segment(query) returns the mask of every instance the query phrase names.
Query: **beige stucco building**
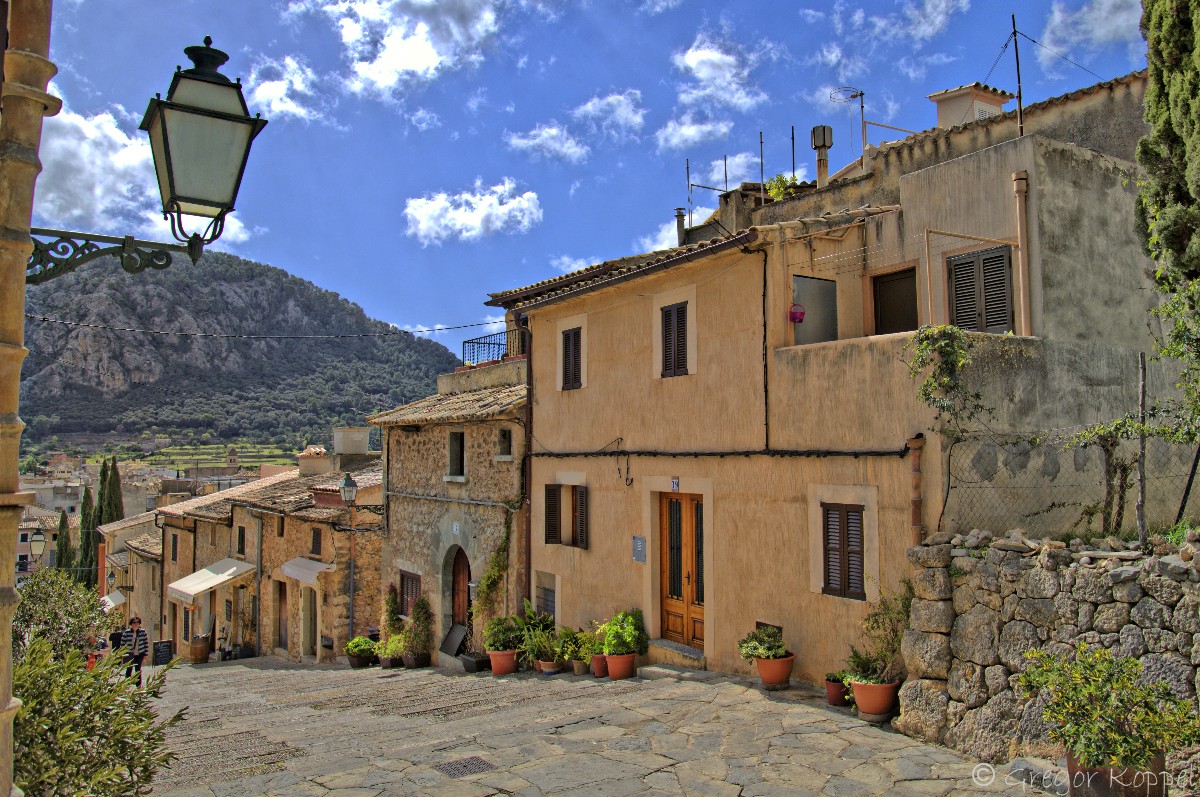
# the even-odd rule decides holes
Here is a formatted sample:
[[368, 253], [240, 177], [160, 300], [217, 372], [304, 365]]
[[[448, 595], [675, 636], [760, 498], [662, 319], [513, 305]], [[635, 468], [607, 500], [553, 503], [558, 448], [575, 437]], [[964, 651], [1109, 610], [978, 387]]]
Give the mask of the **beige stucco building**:
[[[734, 644], [759, 622], [780, 626], [797, 659], [796, 676], [813, 681], [843, 665], [869, 599], [905, 576], [905, 548], [931, 531], [959, 522], [984, 524], [980, 506], [943, 506], [949, 441], [937, 432], [932, 410], [919, 401], [906, 362], [917, 325], [952, 323], [978, 333], [972, 382], [996, 409], [991, 432], [1020, 434], [1111, 419], [1136, 406], [1137, 351], [1151, 348], [1146, 314], [1155, 299], [1132, 223], [1135, 198], [1133, 149], [1141, 132], [1141, 73], [1026, 108], [1024, 137], [1018, 137], [1013, 114], [989, 113], [961, 126], [930, 131], [878, 147], [823, 188], [808, 184], [791, 201], [761, 204], [747, 187], [722, 195], [719, 217], [726, 231], [709, 222], [705, 241], [684, 230], [682, 247], [601, 264], [491, 297], [513, 328], [528, 327], [532, 393], [530, 589], [553, 592], [556, 621], [578, 627], [631, 607], [642, 608], [652, 638], [651, 658], [726, 671], [745, 671]], [[1049, 512], [1029, 522], [1053, 523], [1062, 518]]]
[[[439, 377], [437, 394], [367, 419], [382, 429], [389, 531], [383, 542], [380, 583], [383, 590], [396, 589], [404, 614], [419, 594], [428, 597], [435, 620], [434, 636], [444, 664], [452, 664], [453, 656], [471, 646], [473, 588], [501, 547], [507, 549], [507, 567], [495, 597], [494, 612], [509, 614], [517, 611], [528, 594], [525, 573], [528, 505], [522, 490], [525, 459], [526, 366], [519, 334], [500, 344], [504, 353], [493, 362]], [[553, 593], [542, 595], [542, 607], [553, 611]]]

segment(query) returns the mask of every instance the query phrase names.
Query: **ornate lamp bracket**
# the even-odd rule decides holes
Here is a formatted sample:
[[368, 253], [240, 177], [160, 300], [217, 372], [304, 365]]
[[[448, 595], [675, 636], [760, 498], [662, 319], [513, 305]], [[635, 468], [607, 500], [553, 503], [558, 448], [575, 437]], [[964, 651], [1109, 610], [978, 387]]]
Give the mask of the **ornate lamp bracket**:
[[134, 275], [149, 268], [166, 269], [172, 262], [172, 252], [187, 253], [195, 264], [203, 248], [190, 241], [188, 245], [169, 244], [135, 239], [131, 236], [117, 237], [42, 228], [30, 229], [33, 247], [26, 269], [26, 283], [31, 285], [43, 283], [74, 270], [94, 259], [108, 255], [119, 256], [123, 270]]

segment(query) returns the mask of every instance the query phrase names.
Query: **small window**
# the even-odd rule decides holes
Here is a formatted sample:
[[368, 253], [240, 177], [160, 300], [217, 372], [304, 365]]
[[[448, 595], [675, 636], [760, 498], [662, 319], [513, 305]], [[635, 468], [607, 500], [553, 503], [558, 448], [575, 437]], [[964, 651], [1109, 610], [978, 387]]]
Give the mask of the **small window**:
[[559, 544], [572, 545], [586, 550], [589, 546], [588, 491], [586, 486], [578, 485], [570, 487], [570, 539], [564, 539], [562, 532], [562, 511], [563, 486], [558, 484], [546, 484], [544, 494], [545, 528], [544, 543], [549, 544]]
[[401, 613], [405, 616], [409, 616], [414, 602], [421, 596], [421, 579], [419, 575], [401, 570], [400, 576], [399, 595]]
[[562, 332], [562, 390], [582, 388], [581, 349], [582, 327], [571, 328]]
[[73, 504], [68, 507], [68, 512], [70, 513], [74, 513], [76, 512], [76, 508]]
[[453, 477], [465, 477], [465, 433], [461, 431], [451, 431], [448, 437], [448, 466], [447, 475]]
[[866, 600], [863, 570], [864, 550], [863, 523], [863, 505], [829, 504], [822, 503], [822, 533], [824, 564], [823, 593], [859, 600]]
[[210, 527], [209, 532], [209, 542], [210, 546], [216, 546], [216, 529], [215, 525]]
[[283, 538], [285, 535], [285, 528], [284, 519], [281, 517], [277, 518], [276, 531], [278, 538]]
[[674, 377], [688, 374], [687, 352], [687, 302], [662, 307], [662, 377]]
[[498, 432], [497, 456], [512, 456], [512, 430], [508, 428], [500, 428]]
[[52, 533], [52, 540], [53, 542], [57, 542], [58, 538], [58, 534], [54, 533], [53, 535]]
[[178, 562], [178, 535], [173, 533], [171, 537], [171, 552], [170, 554], [172, 562]]
[[1004, 246], [970, 254], [948, 258], [947, 265], [950, 293], [951, 323], [965, 330], [1001, 334], [1013, 331], [1013, 321], [1011, 275], [1011, 247]]
[[552, 617], [556, 616], [555, 612], [556, 606], [556, 591], [552, 588], [538, 585], [536, 589], [536, 610]]
[[29, 534], [24, 532], [19, 534], [19, 543], [28, 543], [29, 539]]
[[245, 555], [246, 537], [245, 526], [237, 526], [237, 545], [236, 550], [237, 554]]
[[322, 543], [322, 530], [318, 527], [312, 527], [311, 546], [311, 554], [317, 556], [321, 555]]

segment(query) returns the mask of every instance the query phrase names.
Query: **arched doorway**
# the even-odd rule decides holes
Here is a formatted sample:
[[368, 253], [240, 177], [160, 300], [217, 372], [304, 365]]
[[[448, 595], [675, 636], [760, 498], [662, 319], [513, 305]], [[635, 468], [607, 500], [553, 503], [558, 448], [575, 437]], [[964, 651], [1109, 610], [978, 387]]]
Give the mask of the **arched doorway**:
[[469, 590], [469, 584], [471, 577], [469, 560], [464, 550], [459, 548], [455, 555], [453, 566], [452, 593], [452, 623], [467, 626], [470, 605]]

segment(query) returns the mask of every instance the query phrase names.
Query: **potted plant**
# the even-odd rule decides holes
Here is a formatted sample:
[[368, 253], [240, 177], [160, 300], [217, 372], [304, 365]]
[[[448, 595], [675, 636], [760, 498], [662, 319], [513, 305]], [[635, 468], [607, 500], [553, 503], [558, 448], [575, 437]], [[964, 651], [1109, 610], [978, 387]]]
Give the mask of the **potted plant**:
[[851, 653], [847, 660], [846, 685], [850, 688], [860, 715], [885, 718], [893, 711], [900, 685], [899, 670], [902, 663], [901, 646], [904, 633], [907, 628], [910, 609], [914, 594], [911, 581], [904, 579], [900, 591], [881, 593], [877, 601], [871, 604], [862, 622], [865, 632], [865, 646], [862, 651], [851, 645]]
[[603, 651], [603, 643], [606, 632], [606, 623], [596, 623], [593, 631], [586, 633], [586, 651], [590, 658], [590, 668], [594, 677], [601, 678], [608, 676], [607, 659]]
[[386, 639], [375, 644], [375, 652], [379, 659], [381, 668], [387, 669], [392, 668], [398, 668], [402, 666], [402, 658], [407, 642], [408, 630], [402, 627], [398, 632], [393, 633]]
[[538, 671], [547, 675], [554, 675], [559, 671], [557, 635], [553, 632], [539, 628], [531, 628], [527, 632], [522, 643], [522, 651], [526, 659], [539, 663]]
[[1050, 738], [1066, 747], [1071, 794], [1093, 796], [1125, 794], [1166, 796], [1165, 754], [1177, 748], [1200, 742], [1200, 722], [1191, 701], [1177, 700], [1164, 682], [1144, 682], [1141, 661], [1130, 658], [1115, 658], [1110, 650], [1079, 644], [1071, 655], [1057, 656], [1038, 649], [1026, 653], [1030, 666], [1018, 676], [1018, 688], [1024, 697], [1046, 696], [1042, 718], [1051, 725]]
[[344, 651], [352, 668], [361, 668], [370, 666], [375, 648], [375, 643], [367, 637], [359, 635], [353, 638], [345, 645]]
[[844, 707], [850, 705], [850, 691], [846, 684], [846, 680], [849, 673], [845, 670], [825, 674], [827, 704], [834, 706]]
[[763, 625], [752, 631], [737, 643], [740, 656], [747, 661], [754, 660], [764, 689], [771, 691], [787, 689], [790, 684], [790, 677], [796, 656], [788, 651], [782, 637], [782, 630], [776, 626]]
[[[553, 616], [535, 609], [527, 597], [524, 601], [524, 609], [523, 614], [513, 616], [513, 621], [521, 631], [523, 639], [536, 631], [543, 631], [552, 632], [554, 628], [554, 621]], [[530, 667], [540, 671], [540, 666], [536, 658], [530, 658], [526, 651], [528, 646], [521, 646], [521, 657]]]
[[426, 667], [430, 665], [432, 645], [432, 613], [427, 598], [423, 595], [415, 600], [410, 610], [409, 622], [405, 630], [405, 644], [402, 657], [406, 668], [415, 668]]
[[256, 620], [250, 606], [249, 601], [243, 600], [239, 613], [239, 631], [240, 643], [236, 649], [236, 658], [240, 660], [252, 658], [256, 655], [255, 642]]
[[605, 626], [605, 634], [603, 647], [610, 680], [618, 680], [632, 677], [636, 670], [636, 654], [645, 655], [648, 648], [649, 637], [644, 627], [642, 612], [639, 608], [617, 613]]
[[488, 654], [493, 675], [500, 676], [516, 672], [518, 649], [523, 641], [523, 633], [511, 617], [496, 617], [486, 624], [484, 634], [484, 644]]
[[[585, 657], [584, 648], [588, 646], [586, 633], [567, 627], [562, 627], [559, 631], [559, 660], [569, 663], [575, 676], [584, 675], [589, 671], [590, 663]], [[590, 657], [590, 652], [586, 655]]]

